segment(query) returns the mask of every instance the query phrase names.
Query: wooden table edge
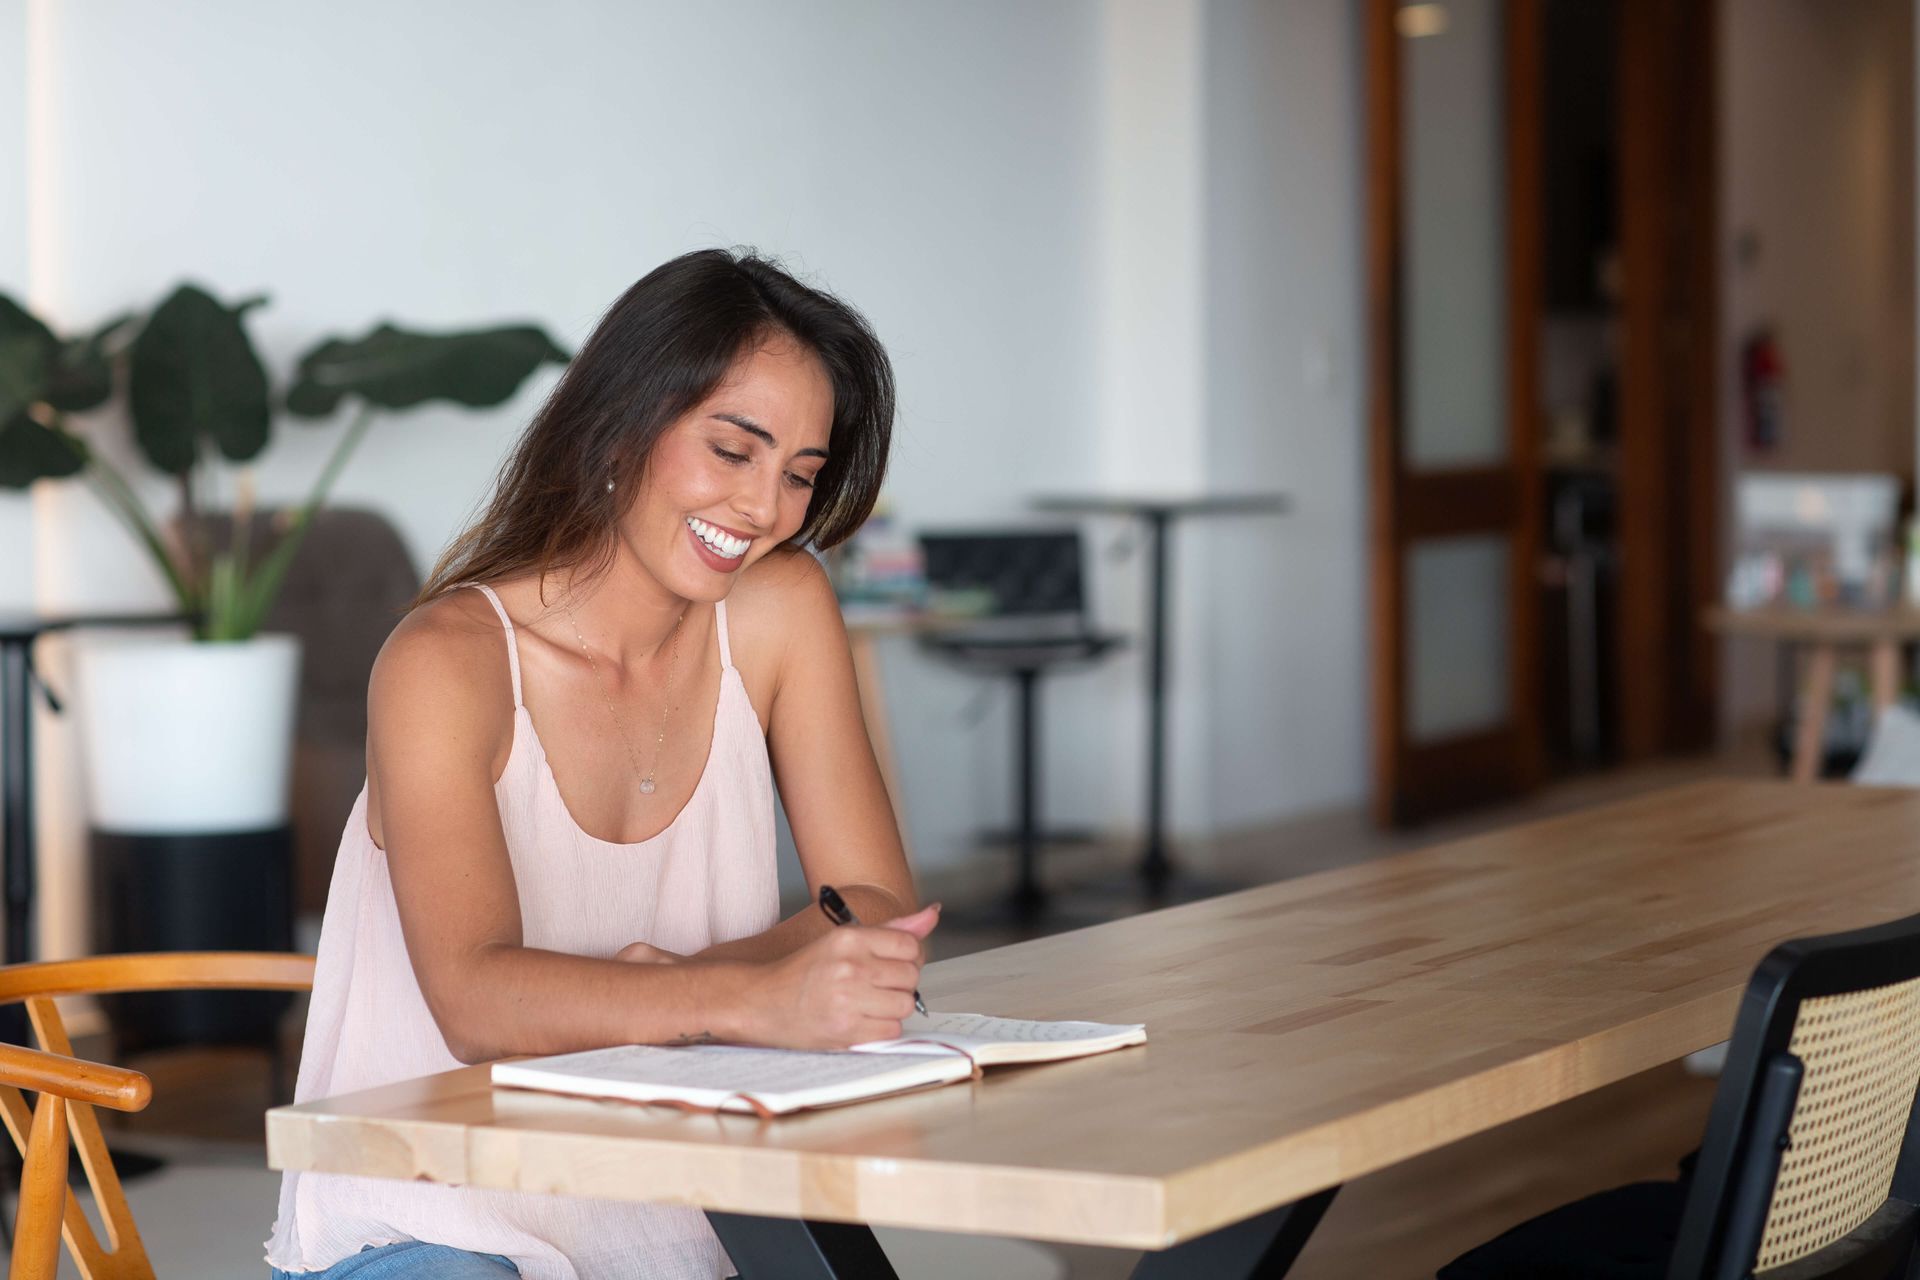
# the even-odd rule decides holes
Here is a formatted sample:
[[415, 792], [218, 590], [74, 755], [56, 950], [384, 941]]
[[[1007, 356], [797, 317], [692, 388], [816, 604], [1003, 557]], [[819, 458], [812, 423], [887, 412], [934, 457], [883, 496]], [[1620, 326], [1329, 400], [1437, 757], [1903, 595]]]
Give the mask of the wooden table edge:
[[[675, 1185], [657, 1188], [628, 1174], [582, 1182], [576, 1169], [570, 1186], [556, 1189], [516, 1160], [514, 1178], [490, 1176], [522, 1131], [507, 1127], [484, 1127], [433, 1119], [376, 1120], [318, 1110], [315, 1102], [267, 1110], [267, 1165], [276, 1171], [326, 1173], [540, 1194], [559, 1194], [631, 1202], [673, 1204], [723, 1212], [1156, 1251], [1180, 1242], [1166, 1227], [1167, 1178], [1144, 1175], [1105, 1174], [907, 1157], [811, 1152], [798, 1149], [688, 1144], [672, 1138], [538, 1132], [548, 1150], [588, 1151], [600, 1144], [613, 1144], [620, 1165], [643, 1166], [649, 1162], [634, 1158], [652, 1150], [672, 1160], [652, 1162]], [[350, 1140], [360, 1151], [382, 1144], [398, 1148], [397, 1129], [432, 1139], [439, 1150], [423, 1160], [420, 1141], [405, 1144], [405, 1169], [374, 1174], [312, 1156], [316, 1137]], [[790, 1177], [796, 1193], [782, 1197], [712, 1189], [741, 1169], [751, 1176]], [[992, 1175], [993, 1214], [971, 1213], [962, 1185], [984, 1173]], [[856, 1187], [859, 1202], [848, 1208], [808, 1195], [810, 1188]], [[901, 1170], [911, 1170], [918, 1188], [894, 1201], [886, 1192]], [[1064, 1193], [1095, 1207], [1068, 1219], [1057, 1209]], [[952, 1195], [924, 1189], [926, 1182], [953, 1181]], [[700, 1185], [691, 1195], [684, 1188], [688, 1181]]]
[[1708, 606], [1700, 614], [1702, 622], [1710, 630], [1724, 637], [1751, 637], [1814, 644], [1864, 645], [1920, 639], [1920, 607], [1900, 604], [1877, 608], [1767, 606], [1743, 610], [1722, 605]]

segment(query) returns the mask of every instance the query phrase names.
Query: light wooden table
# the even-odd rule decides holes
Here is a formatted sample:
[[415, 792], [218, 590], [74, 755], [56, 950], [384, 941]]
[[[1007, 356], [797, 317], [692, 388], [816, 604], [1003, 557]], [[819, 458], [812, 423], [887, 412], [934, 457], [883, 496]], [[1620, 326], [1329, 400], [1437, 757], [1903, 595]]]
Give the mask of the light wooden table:
[[1707, 626], [1721, 634], [1764, 638], [1805, 650], [1806, 660], [1791, 768], [1794, 781], [1814, 781], [1819, 775], [1836, 666], [1843, 650], [1865, 650], [1868, 654], [1872, 702], [1877, 714], [1899, 698], [1902, 674], [1901, 657], [1904, 645], [1920, 641], [1920, 609], [1900, 606], [1872, 610], [1831, 606], [1804, 609], [1787, 606], [1770, 606], [1756, 609], [1711, 608], [1704, 613]]
[[1775, 942], [1920, 912], [1920, 791], [1728, 781], [1710, 783], [931, 965], [921, 987], [934, 1008], [1148, 1024], [1150, 1044], [1079, 1062], [989, 1072], [982, 1082], [776, 1121], [689, 1116], [489, 1088], [484, 1067], [268, 1112], [269, 1161], [276, 1167], [703, 1206], [744, 1275], [888, 1275], [862, 1223], [1149, 1249], [1140, 1276], [1280, 1275], [1341, 1183], [1603, 1086], [1726, 1038], [1748, 973]]

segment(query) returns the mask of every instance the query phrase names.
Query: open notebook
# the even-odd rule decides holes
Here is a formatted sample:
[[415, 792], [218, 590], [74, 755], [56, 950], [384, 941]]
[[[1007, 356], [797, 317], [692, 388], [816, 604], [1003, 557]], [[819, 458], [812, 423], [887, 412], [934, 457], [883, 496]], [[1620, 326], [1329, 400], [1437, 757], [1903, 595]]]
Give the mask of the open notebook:
[[700, 1109], [779, 1114], [893, 1094], [966, 1079], [977, 1065], [1045, 1062], [1100, 1053], [1145, 1041], [1145, 1026], [1071, 1022], [1033, 1022], [976, 1015], [947, 1013], [907, 1018], [901, 1038], [861, 1045], [848, 1052], [808, 1052], [728, 1046], [624, 1046], [494, 1064], [490, 1076], [495, 1085], [637, 1102], [668, 1102]]

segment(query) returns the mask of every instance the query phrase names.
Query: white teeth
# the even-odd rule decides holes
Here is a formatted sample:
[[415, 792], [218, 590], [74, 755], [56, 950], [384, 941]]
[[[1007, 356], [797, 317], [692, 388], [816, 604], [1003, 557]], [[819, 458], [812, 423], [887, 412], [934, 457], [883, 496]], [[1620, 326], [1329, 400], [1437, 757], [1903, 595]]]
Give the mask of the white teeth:
[[737, 538], [698, 518], [690, 517], [685, 522], [709, 550], [726, 559], [736, 558], [743, 554], [750, 544], [749, 540]]

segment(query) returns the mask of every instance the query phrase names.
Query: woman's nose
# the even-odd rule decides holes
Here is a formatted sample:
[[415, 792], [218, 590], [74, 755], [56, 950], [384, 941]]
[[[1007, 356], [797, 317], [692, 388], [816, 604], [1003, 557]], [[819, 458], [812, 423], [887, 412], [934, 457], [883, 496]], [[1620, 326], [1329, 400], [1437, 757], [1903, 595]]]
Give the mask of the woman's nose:
[[777, 512], [779, 476], [777, 468], [755, 477], [736, 494], [735, 505], [737, 511], [755, 526], [755, 532], [762, 532], [772, 527]]

